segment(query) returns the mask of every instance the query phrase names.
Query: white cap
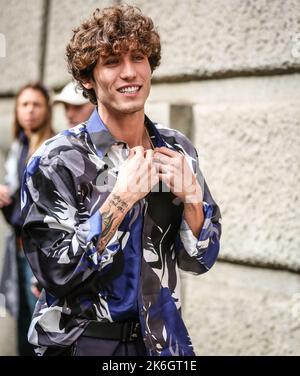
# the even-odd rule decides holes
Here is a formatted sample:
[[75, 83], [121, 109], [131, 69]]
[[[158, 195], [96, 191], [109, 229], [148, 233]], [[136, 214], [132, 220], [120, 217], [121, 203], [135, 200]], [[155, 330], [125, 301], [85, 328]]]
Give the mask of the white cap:
[[66, 85], [58, 95], [54, 96], [53, 101], [56, 102], [61, 102], [73, 105], [82, 105], [90, 102], [89, 101], [89, 100], [84, 97], [81, 90], [77, 89], [76, 88], [76, 84], [77, 83], [71, 82]]

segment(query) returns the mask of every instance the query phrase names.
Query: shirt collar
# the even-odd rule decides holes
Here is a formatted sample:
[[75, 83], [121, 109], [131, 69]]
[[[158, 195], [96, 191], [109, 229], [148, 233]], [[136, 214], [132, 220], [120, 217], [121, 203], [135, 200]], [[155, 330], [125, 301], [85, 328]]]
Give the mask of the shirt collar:
[[95, 108], [86, 125], [86, 128], [95, 147], [98, 155], [101, 158], [103, 158], [111, 146], [116, 143], [115, 139], [111, 134], [103, 122], [98, 113], [97, 108]]
[[148, 131], [154, 146], [155, 147], [161, 147], [166, 146], [166, 144], [161, 135], [158, 129], [152, 121], [145, 115], [145, 121], [144, 119], [145, 125]]
[[[95, 108], [86, 125], [87, 132], [88, 132], [92, 141], [96, 148], [97, 153], [100, 158], [104, 157], [111, 147], [113, 145], [122, 142], [115, 139], [109, 131], [99, 115], [97, 108]], [[154, 147], [161, 147], [166, 145], [163, 139], [154, 123], [145, 115], [145, 126], [146, 126], [152, 141]]]

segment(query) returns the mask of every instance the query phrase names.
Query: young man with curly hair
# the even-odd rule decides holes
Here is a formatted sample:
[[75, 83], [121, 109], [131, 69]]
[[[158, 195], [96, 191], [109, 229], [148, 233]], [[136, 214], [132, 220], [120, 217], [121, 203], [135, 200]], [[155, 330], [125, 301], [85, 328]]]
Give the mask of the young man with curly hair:
[[134, 6], [123, 5], [97, 10], [76, 29], [67, 47], [67, 58], [70, 71], [85, 95], [97, 107], [88, 121], [62, 133], [44, 144], [29, 162], [24, 180], [23, 201], [25, 220], [23, 231], [24, 248], [35, 275], [44, 289], [37, 305], [29, 332], [29, 339], [36, 347], [36, 353], [43, 355], [194, 355], [193, 346], [181, 316], [181, 305], [179, 268], [199, 275], [210, 269], [218, 255], [221, 230], [219, 209], [211, 195], [198, 166], [197, 152], [189, 140], [179, 132], [152, 122], [144, 113], [144, 105], [150, 91], [152, 71], [160, 64], [160, 39], [151, 19]]

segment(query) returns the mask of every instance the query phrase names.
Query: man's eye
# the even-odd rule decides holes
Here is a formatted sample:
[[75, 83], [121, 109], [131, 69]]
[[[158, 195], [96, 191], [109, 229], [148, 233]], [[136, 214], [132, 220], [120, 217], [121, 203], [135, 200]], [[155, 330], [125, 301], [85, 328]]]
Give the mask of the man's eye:
[[117, 64], [119, 60], [116, 58], [112, 58], [107, 60], [106, 59], [105, 65], [112, 65]]
[[137, 55], [133, 56], [133, 60], [138, 61], [144, 60], [144, 55], [140, 54], [141, 55]]

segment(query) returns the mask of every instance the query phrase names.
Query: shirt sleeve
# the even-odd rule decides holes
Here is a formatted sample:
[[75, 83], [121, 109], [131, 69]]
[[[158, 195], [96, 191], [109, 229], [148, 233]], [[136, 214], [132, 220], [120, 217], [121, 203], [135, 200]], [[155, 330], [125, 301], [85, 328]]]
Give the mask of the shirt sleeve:
[[113, 262], [113, 257], [120, 247], [117, 233], [110, 241], [101, 255], [96, 251], [102, 229], [102, 220], [100, 210], [100, 201], [96, 203], [89, 212], [81, 201], [80, 190], [74, 183], [74, 176], [70, 169], [65, 167], [58, 158], [50, 163], [41, 163], [38, 158], [33, 158], [28, 165], [24, 175], [22, 189], [22, 209], [24, 221], [22, 235], [24, 250], [33, 271], [40, 284], [49, 292], [57, 297], [65, 295], [93, 274], [100, 271]]
[[198, 238], [196, 237], [183, 217], [175, 244], [175, 249], [177, 253], [179, 267], [183, 270], [197, 274], [201, 274], [209, 270], [215, 262], [218, 256], [220, 246], [221, 228], [221, 215], [220, 210], [213, 198], [202, 174], [199, 167], [197, 151], [194, 148], [195, 156], [192, 168], [203, 191], [202, 203], [203, 201], [204, 222]]

